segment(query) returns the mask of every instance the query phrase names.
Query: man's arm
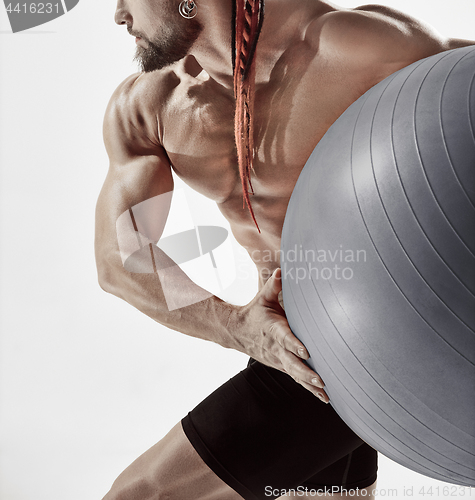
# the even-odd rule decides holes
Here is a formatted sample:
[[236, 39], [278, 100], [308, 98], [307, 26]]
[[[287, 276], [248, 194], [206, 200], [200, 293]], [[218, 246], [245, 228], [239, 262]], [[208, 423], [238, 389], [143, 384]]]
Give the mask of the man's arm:
[[318, 40], [320, 47], [330, 58], [335, 58], [350, 68], [352, 73], [359, 76], [356, 80], [362, 83], [362, 93], [394, 72], [416, 61], [444, 51], [470, 45], [475, 45], [475, 41], [449, 38], [443, 36], [430, 25], [394, 9], [377, 5], [366, 5], [357, 8], [330, 12], [319, 19]]
[[[97, 203], [95, 248], [99, 282], [103, 289], [123, 299], [159, 323], [189, 335], [213, 341], [225, 346], [230, 342], [226, 325], [234, 307], [213, 296], [184, 308], [170, 311], [167, 305], [158, 272], [131, 272], [126, 268], [146, 268], [152, 260], [151, 255], [145, 252], [134, 257], [126, 255], [129, 259], [124, 268], [124, 243], [119, 248], [119, 242], [136, 241], [138, 235], [147, 250], [150, 243], [158, 240], [166, 222], [171, 196], [166, 194], [173, 191], [173, 180], [170, 166], [165, 153], [152, 129], [147, 129], [147, 124], [151, 121], [147, 115], [150, 111], [141, 106], [135, 87], [139, 85], [137, 75], [126, 80], [115, 92], [109, 104], [104, 121], [104, 140], [110, 160], [110, 167]], [[200, 293], [201, 289], [171, 262], [165, 277], [173, 274], [175, 287], [181, 295], [188, 293]], [[139, 225], [138, 232], [121, 222], [133, 208], [141, 205], [147, 209], [133, 220]], [[141, 259], [145, 262], [136, 262]]]
[[[194, 337], [212, 341], [224, 347], [236, 349], [264, 363], [287, 373], [316, 395], [327, 401], [322, 381], [301, 359], [308, 359], [308, 354], [302, 343], [292, 334], [278, 300], [281, 284], [277, 274], [272, 277], [248, 305], [241, 307], [229, 304], [203, 290], [190, 280], [154, 243], [159, 240], [166, 221], [173, 183], [169, 162], [156, 134], [156, 118], [149, 116], [151, 106], [144, 104], [145, 98], [137, 92], [139, 77], [135, 76], [126, 80], [113, 95], [107, 110], [104, 125], [104, 140], [110, 159], [110, 168], [97, 204], [95, 251], [100, 286], [106, 291], [123, 299], [156, 321], [170, 328]], [[207, 297], [202, 300], [190, 300], [186, 306], [169, 310], [163, 287], [167, 279], [167, 296], [171, 290], [180, 301], [184, 296]], [[132, 252], [143, 246], [144, 251]], [[143, 272], [130, 272], [135, 269]]]

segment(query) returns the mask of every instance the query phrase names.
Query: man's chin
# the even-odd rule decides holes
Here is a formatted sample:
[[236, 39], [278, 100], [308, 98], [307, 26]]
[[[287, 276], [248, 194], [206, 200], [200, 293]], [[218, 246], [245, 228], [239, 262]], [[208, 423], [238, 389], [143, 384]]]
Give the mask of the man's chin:
[[137, 46], [136, 53], [134, 57], [134, 61], [138, 63], [141, 71], [147, 73], [155, 71], [160, 70], [172, 64], [177, 61], [172, 61], [166, 60], [154, 51], [148, 48]]

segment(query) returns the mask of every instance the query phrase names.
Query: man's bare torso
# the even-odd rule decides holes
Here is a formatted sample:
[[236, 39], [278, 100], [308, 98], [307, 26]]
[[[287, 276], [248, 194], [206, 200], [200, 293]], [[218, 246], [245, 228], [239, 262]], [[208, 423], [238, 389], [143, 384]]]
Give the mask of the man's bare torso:
[[[270, 81], [256, 86], [254, 118], [256, 151], [253, 174], [251, 178], [254, 193], [251, 197], [252, 206], [261, 231], [260, 235], [243, 201], [241, 183], [238, 170], [233, 127], [234, 100], [232, 91], [213, 81], [191, 56], [164, 70], [132, 76], [127, 83], [136, 87], [142, 119], [137, 121], [150, 139], [163, 146], [174, 172], [192, 188], [215, 201], [223, 214], [227, 219], [238, 242], [247, 249], [258, 268], [261, 285], [279, 264], [278, 255], [282, 227], [288, 203], [296, 181], [309, 155], [331, 125], [349, 105], [380, 80], [412, 61], [393, 61], [360, 70], [346, 58], [344, 46], [333, 43], [339, 36], [338, 29], [328, 29], [325, 19], [329, 16], [321, 15], [312, 20], [304, 36], [283, 53], [273, 71]], [[406, 19], [399, 13], [382, 7], [369, 6], [358, 9], [358, 15], [377, 18], [392, 29], [403, 29]], [[349, 10], [338, 10], [331, 8], [330, 14], [346, 14]], [[341, 36], [344, 40], [345, 19], [341, 18]]]

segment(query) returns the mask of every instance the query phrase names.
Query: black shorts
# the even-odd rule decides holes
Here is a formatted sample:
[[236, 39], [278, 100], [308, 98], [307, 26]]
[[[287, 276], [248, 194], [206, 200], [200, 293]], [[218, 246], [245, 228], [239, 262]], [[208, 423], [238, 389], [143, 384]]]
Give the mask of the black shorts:
[[358, 437], [340, 418], [330, 404], [325, 404], [287, 375], [251, 359], [246, 368], [215, 391], [186, 416], [182, 421], [184, 431], [193, 446], [211, 470], [246, 500], [274, 499], [290, 489], [298, 491], [313, 490], [335, 492], [341, 489], [347, 490], [367, 487], [376, 480], [377, 464], [377, 452]]

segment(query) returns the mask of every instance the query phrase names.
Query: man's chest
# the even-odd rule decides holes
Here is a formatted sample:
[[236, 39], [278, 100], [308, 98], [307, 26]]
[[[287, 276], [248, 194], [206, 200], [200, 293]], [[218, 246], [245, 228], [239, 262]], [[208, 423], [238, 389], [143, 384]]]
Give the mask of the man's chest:
[[[314, 148], [330, 126], [361, 93], [355, 90], [359, 87], [337, 72], [322, 68], [321, 73], [313, 71], [306, 73], [302, 67], [299, 73], [288, 74], [256, 89], [253, 118], [255, 153], [253, 186], [257, 195], [289, 195], [303, 166]], [[162, 111], [162, 122], [161, 140], [176, 173], [193, 188], [218, 202], [241, 192], [234, 138], [234, 98], [197, 82], [195, 85], [181, 85], [176, 88]]]

